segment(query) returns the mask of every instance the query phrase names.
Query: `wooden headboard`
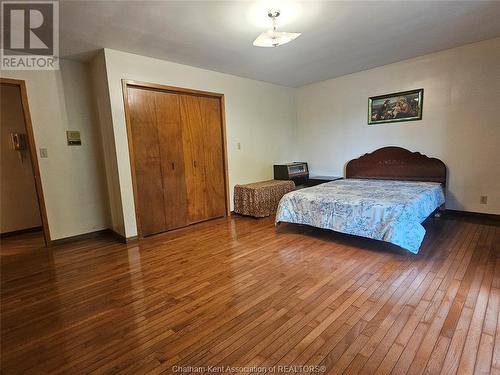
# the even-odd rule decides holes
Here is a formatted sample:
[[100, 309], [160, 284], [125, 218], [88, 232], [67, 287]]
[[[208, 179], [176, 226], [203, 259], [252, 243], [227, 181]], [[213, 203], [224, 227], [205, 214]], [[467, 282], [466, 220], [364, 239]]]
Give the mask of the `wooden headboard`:
[[446, 184], [446, 166], [440, 159], [428, 157], [418, 152], [412, 152], [403, 148], [391, 146], [392, 147], [384, 147], [350, 161], [346, 164], [346, 178], [359, 178], [374, 179], [397, 180], [412, 181], [439, 182], [445, 186]]

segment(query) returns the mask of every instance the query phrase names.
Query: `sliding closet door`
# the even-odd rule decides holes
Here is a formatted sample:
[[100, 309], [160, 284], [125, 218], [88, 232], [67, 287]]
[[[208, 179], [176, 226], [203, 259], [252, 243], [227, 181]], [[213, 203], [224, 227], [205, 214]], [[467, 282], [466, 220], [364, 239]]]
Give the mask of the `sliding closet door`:
[[211, 96], [196, 92], [177, 91], [170, 88], [163, 89], [158, 85], [141, 87], [125, 84], [127, 103], [127, 122], [133, 169], [135, 199], [141, 236], [146, 236], [195, 223], [226, 215], [226, 189], [222, 113], [221, 100], [219, 96]]
[[203, 153], [203, 134], [201, 125], [201, 115], [199, 97], [190, 95], [180, 95], [180, 105], [182, 128], [185, 166], [185, 170], [187, 193], [187, 202], [188, 218], [191, 223], [202, 221], [207, 218], [204, 201], [207, 199], [205, 191], [205, 174], [202, 157]]
[[225, 185], [222, 148], [222, 132], [220, 100], [216, 98], [190, 95], [181, 95], [181, 117], [183, 132], [183, 141], [185, 160], [185, 170], [188, 205], [188, 218], [191, 223], [197, 222], [225, 215]]
[[220, 217], [226, 215], [225, 202], [225, 177], [224, 166], [222, 125], [221, 106], [220, 98], [208, 97], [199, 97], [201, 112], [201, 129], [203, 145], [203, 163], [205, 170], [205, 186], [207, 199], [205, 201], [205, 211], [208, 218]]
[[188, 224], [184, 155], [182, 137], [182, 126], [180, 116], [180, 107], [179, 94], [158, 91], [155, 94], [155, 104], [157, 119], [158, 139], [160, 147], [161, 165], [163, 184], [165, 213], [166, 217], [166, 230], [182, 227]]
[[131, 124], [131, 131], [133, 146], [133, 155], [135, 168], [136, 186], [138, 199], [136, 201], [139, 210], [142, 232], [144, 236], [164, 231], [166, 227], [166, 221], [162, 174], [162, 167], [158, 137], [155, 98], [155, 92], [136, 88], [128, 88], [129, 119]]

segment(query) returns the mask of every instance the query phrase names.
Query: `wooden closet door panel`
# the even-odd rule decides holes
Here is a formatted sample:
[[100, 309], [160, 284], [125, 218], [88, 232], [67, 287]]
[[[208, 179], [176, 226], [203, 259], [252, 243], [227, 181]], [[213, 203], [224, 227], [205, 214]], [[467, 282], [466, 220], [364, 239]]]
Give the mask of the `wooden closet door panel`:
[[151, 91], [134, 88], [128, 88], [129, 116], [132, 136], [134, 167], [135, 165], [136, 183], [138, 204], [142, 233], [145, 236], [164, 231], [166, 227], [166, 220], [164, 206], [164, 200], [160, 153], [156, 123], [155, 104], [155, 93]]
[[204, 133], [200, 124], [202, 123], [199, 99], [197, 96], [189, 95], [179, 95], [182, 130], [182, 137], [185, 165], [185, 177], [187, 192], [187, 204], [188, 219], [190, 223], [206, 220], [207, 217], [205, 203], [206, 195], [204, 191], [204, 187], [205, 174], [203, 166], [203, 139]]
[[208, 218], [220, 217], [226, 215], [225, 178], [223, 147], [222, 120], [221, 113], [221, 103], [219, 98], [205, 97], [199, 97], [202, 121], [203, 159], [203, 164], [205, 172], [205, 211]]
[[167, 229], [172, 229], [184, 226], [188, 224], [187, 211], [187, 201], [184, 158], [180, 112], [179, 95], [165, 92], [157, 92], [155, 98], [158, 135], [163, 179], [165, 212]]

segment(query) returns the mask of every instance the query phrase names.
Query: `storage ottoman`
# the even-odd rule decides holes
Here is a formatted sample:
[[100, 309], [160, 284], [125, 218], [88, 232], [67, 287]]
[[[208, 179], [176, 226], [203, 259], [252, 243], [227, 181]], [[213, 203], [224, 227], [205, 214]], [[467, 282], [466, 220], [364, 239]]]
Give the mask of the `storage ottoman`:
[[234, 213], [256, 217], [265, 217], [275, 213], [279, 202], [283, 195], [294, 190], [295, 186], [293, 181], [287, 180], [270, 180], [242, 185], [236, 185], [234, 189]]

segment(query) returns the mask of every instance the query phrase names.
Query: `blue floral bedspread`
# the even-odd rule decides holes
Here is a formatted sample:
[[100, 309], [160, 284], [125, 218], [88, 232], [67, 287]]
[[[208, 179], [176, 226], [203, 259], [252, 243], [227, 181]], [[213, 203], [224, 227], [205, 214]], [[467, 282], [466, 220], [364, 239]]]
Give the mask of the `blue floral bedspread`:
[[308, 225], [312, 226], [389, 242], [397, 245], [413, 253], [418, 253], [425, 234], [425, 230], [421, 223], [435, 210], [446, 201], [442, 187], [439, 183], [356, 179], [345, 179], [331, 182], [312, 187], [294, 191], [283, 196], [278, 207], [276, 217], [276, 223], [285, 222]]

